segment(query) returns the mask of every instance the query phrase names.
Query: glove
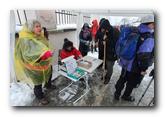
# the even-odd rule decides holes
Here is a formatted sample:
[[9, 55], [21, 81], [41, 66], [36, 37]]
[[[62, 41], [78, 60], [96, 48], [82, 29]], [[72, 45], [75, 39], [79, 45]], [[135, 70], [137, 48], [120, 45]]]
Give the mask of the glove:
[[46, 51], [41, 58], [41, 60], [45, 60], [51, 57], [52, 57], [53, 53], [50, 51]]
[[88, 41], [84, 44], [88, 46], [90, 43], [89, 41]]

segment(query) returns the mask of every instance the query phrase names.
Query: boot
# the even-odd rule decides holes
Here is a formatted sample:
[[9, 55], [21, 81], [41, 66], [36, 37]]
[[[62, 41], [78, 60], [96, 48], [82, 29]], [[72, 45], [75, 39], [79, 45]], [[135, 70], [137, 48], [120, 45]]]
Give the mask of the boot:
[[135, 100], [136, 99], [132, 96], [122, 96], [122, 99], [126, 101], [134, 102]]
[[120, 95], [118, 95], [115, 91], [114, 95], [114, 99], [118, 101], [119, 101]]

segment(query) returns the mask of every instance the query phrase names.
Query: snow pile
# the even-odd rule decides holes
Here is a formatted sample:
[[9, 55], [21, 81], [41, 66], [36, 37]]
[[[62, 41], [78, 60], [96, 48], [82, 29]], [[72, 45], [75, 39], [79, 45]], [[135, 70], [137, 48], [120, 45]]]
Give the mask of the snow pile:
[[23, 83], [11, 83], [10, 86], [10, 102], [11, 106], [30, 106], [35, 97], [33, 91], [27, 84]]
[[75, 24], [62, 24], [64, 25], [60, 24], [62, 25], [57, 25], [56, 29], [57, 27], [57, 30], [70, 29], [76, 29], [77, 27], [77, 25]]

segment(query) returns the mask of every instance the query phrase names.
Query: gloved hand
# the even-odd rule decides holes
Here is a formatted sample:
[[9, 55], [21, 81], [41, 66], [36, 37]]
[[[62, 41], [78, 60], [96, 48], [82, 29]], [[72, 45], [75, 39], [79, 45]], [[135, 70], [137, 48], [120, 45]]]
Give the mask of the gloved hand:
[[90, 41], [86, 41], [85, 45], [87, 45], [87, 47], [90, 43]]
[[53, 56], [53, 53], [50, 51], [46, 51], [41, 58], [41, 60], [45, 60]]

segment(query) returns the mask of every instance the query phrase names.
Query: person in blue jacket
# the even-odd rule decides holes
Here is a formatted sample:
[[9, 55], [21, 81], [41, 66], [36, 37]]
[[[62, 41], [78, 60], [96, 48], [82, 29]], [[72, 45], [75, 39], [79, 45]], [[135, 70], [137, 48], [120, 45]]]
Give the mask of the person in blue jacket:
[[[125, 86], [126, 83], [126, 87], [124, 93], [121, 98], [124, 100], [129, 101], [135, 101], [135, 99], [131, 94], [134, 88], [136, 88], [141, 82], [146, 73], [146, 71], [148, 68], [148, 67], [152, 65], [154, 56], [154, 16], [152, 15], [148, 15], [144, 17], [142, 17], [141, 22], [141, 23], [138, 27], [138, 31], [140, 35], [140, 37], [138, 40], [136, 48], [136, 52], [135, 57], [131, 60], [127, 61], [122, 58], [120, 58], [119, 62], [120, 66], [121, 64], [122, 70], [120, 77], [115, 86], [116, 90], [114, 94], [114, 98], [117, 100], [119, 100], [121, 93]], [[123, 66], [126, 65], [128, 66]]]

